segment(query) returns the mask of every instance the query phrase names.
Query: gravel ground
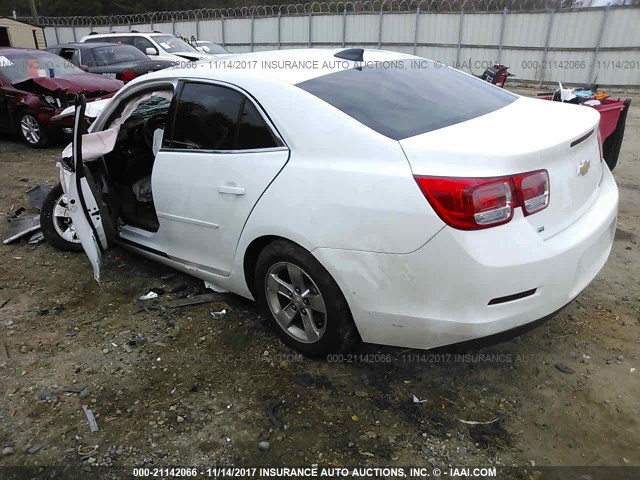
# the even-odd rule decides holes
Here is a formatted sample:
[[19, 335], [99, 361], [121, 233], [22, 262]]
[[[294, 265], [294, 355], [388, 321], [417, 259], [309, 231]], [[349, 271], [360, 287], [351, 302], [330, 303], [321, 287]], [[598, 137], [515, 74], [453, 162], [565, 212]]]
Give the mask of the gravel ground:
[[[231, 294], [222, 301], [185, 308], [168, 308], [171, 301], [206, 292], [198, 281], [115, 248], [106, 255], [102, 284], [95, 284], [85, 255], [60, 252], [45, 244], [33, 247], [22, 240], [0, 250], [0, 466], [77, 465], [155, 466], [178, 465], [413, 465], [640, 465], [639, 385], [640, 229], [640, 97], [634, 97], [620, 161], [614, 173], [621, 192], [619, 224], [612, 256], [595, 281], [556, 318], [517, 338], [498, 343], [444, 348], [429, 352], [364, 345], [342, 361], [308, 359], [283, 346], [272, 333], [254, 304]], [[7, 212], [12, 205], [27, 205], [24, 193], [33, 184], [57, 182], [54, 163], [62, 146], [37, 151], [28, 149], [9, 136], [0, 138], [0, 212]], [[136, 298], [151, 288], [164, 288], [165, 294], [142, 305]], [[94, 414], [99, 430], [91, 433], [83, 408], [85, 404]], [[212, 318], [211, 311], [228, 310], [223, 319]], [[463, 421], [492, 422], [473, 426]]]

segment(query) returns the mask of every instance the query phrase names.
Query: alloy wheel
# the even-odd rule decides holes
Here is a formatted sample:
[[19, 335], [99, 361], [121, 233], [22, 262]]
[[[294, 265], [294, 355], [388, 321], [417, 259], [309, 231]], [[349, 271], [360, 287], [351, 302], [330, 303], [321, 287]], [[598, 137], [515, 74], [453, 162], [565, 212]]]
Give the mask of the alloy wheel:
[[81, 243], [78, 237], [69, 212], [66, 194], [62, 194], [58, 199], [55, 204], [53, 211], [53, 226], [60, 237], [69, 242], [74, 243]]
[[290, 336], [296, 340], [305, 343], [316, 343], [325, 335], [327, 323], [327, 312], [323, 296], [315, 283], [305, 271], [293, 263], [285, 262], [278, 262], [269, 269], [266, 276], [265, 289], [266, 299], [270, 310], [280, 327]]
[[33, 144], [37, 144], [40, 140], [41, 136], [40, 127], [37, 119], [32, 115], [26, 112], [23, 116], [20, 122], [21, 130], [24, 137], [28, 143]]

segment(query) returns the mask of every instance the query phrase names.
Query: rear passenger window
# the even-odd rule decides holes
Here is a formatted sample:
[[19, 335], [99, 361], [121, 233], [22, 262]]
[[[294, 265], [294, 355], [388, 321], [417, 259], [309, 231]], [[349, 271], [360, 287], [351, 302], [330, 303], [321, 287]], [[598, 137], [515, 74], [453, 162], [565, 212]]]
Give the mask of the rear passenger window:
[[252, 149], [276, 147], [277, 143], [274, 136], [255, 106], [250, 100], [246, 99], [239, 124], [238, 139], [237, 149]]
[[77, 66], [81, 65], [80, 64], [80, 58], [79, 51], [76, 49], [62, 49], [59, 55], [73, 64]]
[[170, 148], [178, 148], [212, 150], [238, 150], [268, 148], [277, 146], [276, 139], [253, 103], [238, 91], [217, 85], [194, 83], [186, 83], [183, 88], [178, 102], [172, 137], [167, 143]]

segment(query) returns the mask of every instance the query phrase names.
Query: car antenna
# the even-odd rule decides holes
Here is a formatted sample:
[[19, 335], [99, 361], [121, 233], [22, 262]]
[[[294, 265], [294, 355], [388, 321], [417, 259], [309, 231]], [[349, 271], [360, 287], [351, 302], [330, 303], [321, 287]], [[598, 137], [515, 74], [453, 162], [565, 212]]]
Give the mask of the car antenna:
[[347, 60], [358, 62], [363, 62], [364, 49], [360, 48], [351, 48], [349, 49], [342, 50], [334, 55], [335, 57]]

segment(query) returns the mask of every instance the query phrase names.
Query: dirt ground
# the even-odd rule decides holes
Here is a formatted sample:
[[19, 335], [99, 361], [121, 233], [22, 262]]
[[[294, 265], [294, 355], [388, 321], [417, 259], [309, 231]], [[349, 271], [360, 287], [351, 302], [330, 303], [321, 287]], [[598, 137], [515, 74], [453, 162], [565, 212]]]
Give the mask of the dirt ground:
[[[106, 255], [102, 284], [95, 283], [85, 255], [60, 252], [45, 244], [33, 247], [24, 241], [0, 247], [0, 446], [0, 465], [78, 465], [155, 466], [178, 465], [318, 465], [345, 466], [390, 465], [462, 466], [471, 465], [640, 465], [640, 246], [640, 96], [634, 96], [620, 160], [614, 173], [620, 189], [620, 212], [615, 244], [610, 259], [595, 281], [557, 317], [518, 338], [490, 346], [441, 349], [429, 352], [363, 345], [355, 352], [362, 355], [340, 361], [306, 359], [282, 345], [271, 332], [254, 304], [229, 294], [228, 300], [181, 309], [165, 308], [170, 301], [206, 291], [200, 282], [116, 248]], [[55, 163], [61, 146], [35, 152], [8, 136], [0, 140], [0, 212], [7, 213], [13, 205], [27, 205], [25, 191], [36, 183], [57, 183]], [[151, 288], [163, 288], [166, 293], [142, 307], [137, 298]], [[94, 413], [99, 430], [92, 434], [83, 411], [84, 404]], [[213, 319], [211, 311], [228, 310], [224, 319]], [[488, 425], [470, 425], [460, 420], [484, 422], [498, 419]]]

